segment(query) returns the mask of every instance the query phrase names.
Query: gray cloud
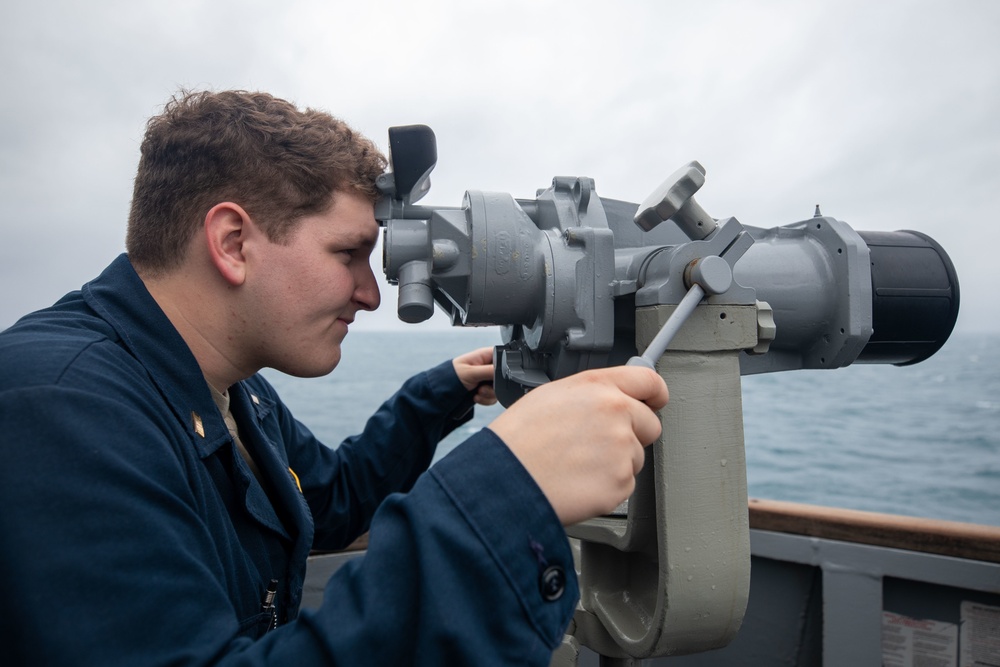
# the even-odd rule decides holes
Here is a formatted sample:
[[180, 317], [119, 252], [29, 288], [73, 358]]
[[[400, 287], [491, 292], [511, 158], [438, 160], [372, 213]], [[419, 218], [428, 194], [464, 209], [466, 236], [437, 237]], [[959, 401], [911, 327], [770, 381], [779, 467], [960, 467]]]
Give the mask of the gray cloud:
[[[262, 89], [342, 116], [384, 146], [388, 125], [424, 122], [436, 129], [440, 158], [428, 203], [457, 206], [465, 189], [497, 190], [528, 197], [558, 174], [592, 176], [601, 195], [639, 201], [680, 164], [698, 158], [709, 170], [700, 201], [716, 216], [735, 215], [748, 224], [773, 227], [810, 216], [814, 205], [860, 229], [916, 229], [934, 236], [952, 254], [963, 284], [962, 330], [1000, 330], [997, 264], [988, 256], [1000, 243], [1000, 231], [991, 222], [1000, 171], [1000, 47], [993, 33], [1000, 22], [1000, 5], [990, 0], [861, 3], [857, 1], [729, 3], [716, 0], [676, 7], [661, 2], [470, 3], [453, 0], [419, 3], [233, 2], [63, 2], [17, 3], [0, 28], [3, 98], [0, 102], [0, 259], [0, 327], [89, 280], [121, 250], [132, 179], [145, 120], [180, 87]], [[396, 326], [389, 287], [383, 309], [358, 326]]]

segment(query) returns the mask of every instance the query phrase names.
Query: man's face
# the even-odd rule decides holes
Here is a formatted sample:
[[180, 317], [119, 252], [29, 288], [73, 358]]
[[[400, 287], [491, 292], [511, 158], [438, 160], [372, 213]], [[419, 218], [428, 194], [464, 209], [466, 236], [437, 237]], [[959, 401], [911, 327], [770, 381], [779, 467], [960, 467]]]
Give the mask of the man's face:
[[248, 252], [248, 272], [241, 312], [234, 312], [250, 335], [244, 339], [254, 366], [271, 367], [294, 376], [313, 377], [327, 374], [340, 362], [341, 344], [358, 310], [375, 310], [380, 302], [379, 290], [368, 261], [380, 231], [370, 201], [352, 194], [337, 192], [333, 204], [326, 212], [302, 218], [287, 243], [281, 244], [259, 239]]

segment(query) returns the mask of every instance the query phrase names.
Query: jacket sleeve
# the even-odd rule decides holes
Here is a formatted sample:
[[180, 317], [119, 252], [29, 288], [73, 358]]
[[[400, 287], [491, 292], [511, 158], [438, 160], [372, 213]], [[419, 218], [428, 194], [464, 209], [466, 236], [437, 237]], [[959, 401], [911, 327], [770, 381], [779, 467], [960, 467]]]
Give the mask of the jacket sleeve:
[[485, 428], [443, 458], [417, 482], [410, 493], [391, 495], [380, 507], [372, 524], [368, 552], [339, 569], [328, 583], [319, 609], [303, 611], [297, 621], [262, 638], [280, 663], [315, 664], [302, 658], [314, 655], [318, 664], [385, 665], [548, 665], [554, 649], [559, 645], [579, 596], [570, 548], [563, 528], [539, 488], [502, 441]]
[[283, 442], [289, 464], [298, 477], [315, 524], [314, 549], [333, 550], [343, 548], [368, 529], [374, 512], [390, 493], [408, 491], [430, 464], [437, 444], [453, 430], [471, 419], [473, 404], [471, 395], [459, 380], [449, 361], [412, 377], [373, 414], [361, 434], [348, 438], [336, 449], [322, 445], [309, 430], [295, 419], [269, 386], [257, 386], [269, 393], [276, 406], [280, 434], [271, 434]]

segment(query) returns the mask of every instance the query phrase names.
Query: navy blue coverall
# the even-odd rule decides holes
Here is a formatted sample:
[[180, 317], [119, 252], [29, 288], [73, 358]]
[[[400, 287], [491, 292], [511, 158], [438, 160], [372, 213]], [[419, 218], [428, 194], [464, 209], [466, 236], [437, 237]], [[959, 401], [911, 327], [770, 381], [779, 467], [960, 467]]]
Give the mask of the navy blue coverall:
[[[427, 471], [437, 442], [457, 425], [472, 401], [449, 362], [412, 378], [369, 421], [363, 433], [331, 450], [294, 418], [266, 380], [256, 375], [228, 389], [242, 440], [261, 469], [262, 485], [239, 455], [193, 355], [122, 254], [95, 280], [0, 334], [0, 612], [0, 651], [5, 665], [93, 665], [125, 667], [171, 665], [546, 665], [569, 621], [579, 593], [564, 529], [537, 485], [504, 444], [484, 428]], [[331, 578], [319, 609], [298, 612], [309, 550], [341, 548], [370, 528], [368, 555], [350, 562]], [[270, 581], [277, 581], [274, 610], [262, 608]]]

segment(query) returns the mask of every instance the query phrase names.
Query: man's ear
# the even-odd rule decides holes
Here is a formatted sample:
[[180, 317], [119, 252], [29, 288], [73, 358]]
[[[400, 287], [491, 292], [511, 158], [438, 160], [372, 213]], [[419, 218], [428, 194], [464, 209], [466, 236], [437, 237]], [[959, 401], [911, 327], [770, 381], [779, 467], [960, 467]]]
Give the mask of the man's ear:
[[233, 286], [241, 285], [245, 281], [246, 271], [246, 259], [244, 251], [244, 244], [247, 240], [253, 224], [249, 216], [243, 208], [232, 202], [222, 202], [212, 207], [206, 214], [204, 225], [206, 244], [210, 260], [223, 279]]

